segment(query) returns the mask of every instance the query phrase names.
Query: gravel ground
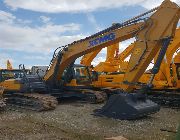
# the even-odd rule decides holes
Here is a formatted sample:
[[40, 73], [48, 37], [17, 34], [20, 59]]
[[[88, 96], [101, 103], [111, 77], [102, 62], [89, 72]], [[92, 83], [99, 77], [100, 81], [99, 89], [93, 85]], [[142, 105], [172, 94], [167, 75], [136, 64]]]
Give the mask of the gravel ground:
[[91, 115], [94, 109], [100, 108], [102, 105], [79, 103], [63, 103], [58, 106], [56, 110], [52, 111], [44, 112], [36, 112], [24, 110], [14, 110], [10, 108], [0, 114], [0, 140], [22, 140], [26, 139], [31, 140], [37, 139], [38, 140], [55, 140], [59, 139], [66, 140], [102, 140], [106, 137], [117, 136], [123, 136], [131, 140], [169, 140], [174, 139], [175, 133], [168, 132], [159, 130], [162, 129], [166, 129], [170, 130], [175, 131], [180, 121], [180, 111], [175, 109], [161, 108], [160, 112], [157, 113], [146, 118], [134, 121], [115, 120], [113, 119], [97, 117]]

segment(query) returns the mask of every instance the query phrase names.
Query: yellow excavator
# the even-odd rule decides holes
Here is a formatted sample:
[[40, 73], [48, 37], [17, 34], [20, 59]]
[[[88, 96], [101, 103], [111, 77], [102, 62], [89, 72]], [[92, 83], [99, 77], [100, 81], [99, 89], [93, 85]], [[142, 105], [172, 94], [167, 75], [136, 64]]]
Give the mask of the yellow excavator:
[[80, 62], [80, 64], [85, 65], [83, 66], [93, 67], [93, 71], [95, 71], [100, 73], [104, 73], [121, 72], [125, 72], [127, 68], [128, 62], [124, 60], [132, 53], [134, 45], [133, 43], [127, 47], [124, 51], [119, 54], [119, 43], [112, 45], [107, 47], [106, 59], [105, 62], [101, 62], [97, 65], [94, 68], [91, 64], [93, 60], [98, 54], [101, 50], [97, 52], [96, 51], [85, 55], [82, 58]]
[[11, 63], [8, 59], [7, 62], [7, 68], [8, 70], [12, 70], [13, 68]]
[[28, 109], [38, 111], [43, 111], [55, 109], [58, 103], [56, 98], [52, 96], [48, 95], [47, 91], [46, 86], [42, 80], [36, 75], [33, 75], [29, 74], [29, 70], [25, 69], [24, 65], [19, 65], [19, 69], [14, 69], [11, 67], [7, 67], [7, 69], [0, 69], [0, 87], [2, 88], [1, 92], [3, 97], [3, 102], [5, 99], [6, 104], [15, 106], [19, 108]]
[[[132, 52], [134, 47], [134, 43], [132, 43], [119, 54], [119, 43], [107, 47], [106, 59], [105, 62], [100, 62], [97, 66], [93, 67], [93, 70], [97, 72], [103, 72], [107, 73], [118, 72], [125, 72], [127, 69], [128, 61], [125, 61], [126, 58], [131, 55]], [[176, 31], [175, 36], [173, 40], [168, 48], [166, 52], [166, 58], [163, 59], [159, 72], [157, 73], [153, 82], [157, 79], [161, 80], [162, 81], [167, 81], [162, 83], [158, 83], [165, 87], [163, 88], [167, 87], [167, 83], [169, 83], [168, 87], [170, 88], [171, 87], [172, 89], [172, 84], [179, 84], [176, 82], [170, 76], [170, 69], [171, 71], [173, 70], [171, 65], [179, 63], [180, 60], [178, 59], [179, 53], [179, 45], [180, 41], [178, 36], [180, 35], [180, 31], [179, 27]], [[82, 65], [87, 66], [92, 66], [91, 63], [93, 60], [98, 54], [102, 49], [101, 50], [90, 53], [83, 56], [80, 62]], [[156, 89], [158, 86], [156, 83], [155, 85]], [[174, 71], [175, 75], [177, 75], [176, 73], [178, 72]], [[171, 83], [174, 81], [176, 83]], [[156, 58], [153, 60], [156, 61]], [[174, 77], [176, 80], [178, 79]], [[165, 83], [165, 85], [162, 84]], [[176, 56], [175, 54], [176, 52]]]
[[[172, 72], [172, 65], [175, 64], [179, 63], [179, 52], [178, 54], [179, 49], [179, 45], [180, 41], [178, 36], [180, 35], [180, 31], [179, 27], [176, 31], [175, 36], [173, 40], [168, 48], [166, 52], [166, 58], [162, 61], [161, 66], [159, 71], [156, 75], [154, 80], [163, 81], [167, 81], [162, 83], [158, 83], [160, 84], [165, 88], [167, 87], [172, 88], [172, 84], [173, 84], [175, 85], [179, 83], [174, 81], [178, 79], [174, 77], [173, 76], [173, 80], [171, 76], [170, 77], [170, 72], [175, 73], [176, 76], [177, 71]], [[127, 47], [124, 51], [117, 55], [117, 51], [111, 47], [113, 47], [114, 46], [108, 46], [107, 49], [107, 54], [105, 62], [101, 62], [96, 66], [92, 69], [95, 71], [100, 72], [124, 72], [128, 69], [127, 68], [128, 61], [123, 61], [129, 56], [130, 56], [134, 47], [134, 43], [133, 43]], [[91, 63], [92, 61], [97, 55], [100, 51], [97, 53], [90, 53], [83, 56], [80, 63], [86, 66], [91, 66]], [[119, 50], [119, 44], [114, 45], [117, 46]], [[156, 87], [158, 87], [157, 83], [156, 85], [155, 83]], [[156, 57], [155, 60], [156, 62]], [[176, 83], [171, 83], [174, 82]], [[165, 83], [164, 85], [162, 84]], [[168, 83], [169, 85], [166, 84]], [[175, 54], [176, 52], [176, 56]]]
[[132, 51], [133, 50], [133, 46], [131, 45], [126, 48], [122, 53], [118, 54], [117, 52], [120, 52], [118, 51], [119, 49], [119, 44], [116, 44], [117, 47], [118, 45], [118, 50], [117, 48], [114, 52], [114, 56], [113, 54], [113, 50], [110, 51], [110, 54], [109, 51], [108, 47], [109, 48], [108, 46], [107, 50], [107, 56], [110, 55], [110, 59], [111, 58], [109, 62], [106, 58], [106, 61], [105, 62], [101, 62], [96, 66], [94, 67], [94, 71], [101, 72], [107, 72], [105, 73], [113, 72], [122, 71], [120, 72], [125, 72], [125, 67], [126, 69], [128, 64], [125, 60], [129, 55]]
[[[141, 117], [150, 113], [156, 112], [159, 108], [158, 106], [149, 100], [148, 100], [141, 94], [135, 94], [133, 91], [135, 85], [134, 85], [145, 71], [149, 64], [159, 51], [160, 52], [155, 65], [155, 69], [151, 78], [147, 86], [150, 86], [155, 75], [159, 71], [157, 71], [165, 54], [167, 48], [171, 40], [173, 39], [178, 20], [179, 20], [179, 7], [174, 3], [168, 0], [165, 0], [160, 7], [151, 10], [125, 22], [121, 24], [116, 24], [102, 31], [84, 39], [80, 40], [59, 48], [58, 47], [59, 51], [55, 52], [55, 54], [51, 62], [49, 69], [45, 75], [44, 80], [51, 89], [55, 89], [62, 90], [61, 93], [68, 95], [66, 93], [74, 91], [82, 92], [86, 92], [89, 87], [85, 87], [84, 84], [77, 84], [78, 79], [74, 79], [76, 75], [80, 75], [84, 73], [79, 70], [77, 71], [74, 67], [74, 61], [79, 57], [86, 54], [131, 38], [136, 37], [135, 45], [128, 64], [128, 68], [123, 77], [123, 81], [126, 81], [119, 86], [120, 90], [118, 95], [112, 95], [109, 99], [104, 107], [96, 112], [96, 114], [109, 117], [124, 119], [129, 119]], [[148, 18], [142, 18], [146, 15], [152, 13], [150, 12], [155, 12]], [[82, 77], [79, 81], [87, 81], [83, 74]], [[92, 87], [91, 91], [96, 91], [95, 87]], [[98, 89], [101, 91], [102, 89]]]
[[[180, 86], [180, 82], [178, 78], [179, 76], [180, 56], [179, 49], [180, 41], [179, 37], [180, 35], [180, 31], [179, 27], [176, 31], [175, 36], [173, 40], [167, 49], [166, 53], [166, 57], [163, 60], [160, 67], [159, 71], [156, 75], [152, 83], [153, 84], [153, 92], [151, 89], [151, 96], [150, 96], [152, 100], [158, 103], [168, 105], [168, 104], [172, 106], [180, 107], [179, 100], [180, 100], [180, 96], [177, 91], [179, 90]], [[123, 60], [125, 60], [131, 54], [134, 47], [134, 43], [131, 44], [131, 45], [127, 47], [124, 51], [117, 55], [115, 50], [108, 50], [112, 47], [111, 46], [107, 47], [107, 56], [111, 55], [111, 60], [106, 59], [106, 61], [99, 64], [92, 70], [94, 70], [98, 72], [103, 72], [107, 73], [108, 71], [108, 74], [103, 74], [99, 75], [98, 80], [94, 81], [93, 84], [96, 87], [101, 87], [118, 88], [121, 86], [120, 83], [123, 79], [124, 73], [127, 69], [128, 62]], [[143, 74], [139, 80], [139, 83], [148, 83], [149, 80], [152, 72], [148, 71]], [[91, 61], [95, 58], [97, 54], [92, 56], [91, 54], [87, 54], [81, 59], [84, 60], [88, 60], [91, 56]], [[155, 63], [158, 56], [157, 55], [154, 59]], [[84, 66], [85, 65], [88, 65], [83, 61], [80, 63], [84, 62]], [[175, 90], [175, 93], [171, 92]], [[88, 63], [91, 64], [90, 60]], [[167, 91], [172, 91], [168, 93]], [[116, 55], [119, 57], [113, 57], [116, 56]], [[157, 91], [156, 94], [154, 91]], [[138, 88], [140, 87], [135, 87]]]
[[[137, 82], [152, 60], [160, 50], [160, 52], [155, 65], [157, 70], [160, 65], [170, 42], [173, 38], [180, 14], [180, 10], [179, 6], [169, 0], [165, 0], [160, 6], [124, 22], [115, 24], [110, 27], [84, 39], [79, 40], [65, 46], [60, 47], [56, 49], [47, 71], [42, 81], [33, 75], [29, 75], [24, 72], [19, 81], [15, 77], [15, 82], [21, 85], [22, 89], [26, 92], [13, 93], [8, 95], [9, 102], [16, 104], [18, 103], [21, 106], [28, 103], [33, 107], [38, 107], [40, 101], [45, 95], [40, 93], [37, 99], [34, 92], [48, 93], [49, 98], [53, 96], [58, 98], [76, 96], [81, 96], [90, 100], [102, 99], [103, 95], [106, 91], [100, 88], [95, 88], [91, 83], [91, 78], [87, 67], [80, 65], [75, 65], [74, 61], [79, 57], [97, 50], [131, 38], [136, 37], [135, 45], [128, 64], [128, 68], [124, 75], [123, 81], [127, 81], [121, 84], [120, 90], [115, 90], [120, 94], [112, 95], [102, 109], [95, 111], [96, 115], [111, 117], [121, 119], [134, 119], [154, 113], [159, 110], [159, 106], [155, 103], [148, 99], [142, 94], [136, 93], [133, 91], [134, 87], [132, 84]], [[154, 71], [150, 81], [147, 86], [151, 85], [153, 79], [157, 71]], [[31, 100], [34, 94], [36, 101], [29, 100], [29, 97]], [[27, 101], [23, 100], [27, 99]]]
[[[4, 87], [2, 86], [0, 86], [0, 110], [4, 110], [4, 109], [6, 105], [5, 97], [4, 99], [3, 97], [4, 91]], [[7, 69], [10, 69], [8, 70], [12, 69], [12, 66], [9, 60], [7, 60]], [[1, 68], [0, 70], [1, 72]]]

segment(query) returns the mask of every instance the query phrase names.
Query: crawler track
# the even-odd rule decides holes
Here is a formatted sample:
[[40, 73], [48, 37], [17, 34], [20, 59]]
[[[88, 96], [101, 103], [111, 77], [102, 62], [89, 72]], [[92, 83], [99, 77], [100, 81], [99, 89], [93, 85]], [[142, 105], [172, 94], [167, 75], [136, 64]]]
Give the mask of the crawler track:
[[154, 91], [152, 92], [147, 94], [148, 96], [148, 98], [157, 103], [160, 105], [167, 107], [176, 108], [180, 108], [180, 93], [176, 92], [177, 93], [173, 92], [159, 91]]
[[1, 97], [0, 98], [0, 112], [2, 109], [3, 111], [6, 105], [5, 99]]
[[56, 98], [61, 100], [63, 98], [76, 98], [84, 102], [93, 103], [91, 104], [101, 103], [107, 100], [107, 96], [106, 93], [101, 91], [88, 89], [77, 89], [71, 88], [73, 89], [66, 89], [68, 88], [64, 89], [63, 91], [57, 91], [50, 94], [55, 97], [56, 97]]
[[24, 94], [22, 93], [13, 93], [15, 94], [7, 95], [7, 101], [6, 99], [7, 104], [18, 107], [19, 108], [27, 109], [29, 110], [40, 111], [44, 111], [51, 110], [55, 109], [58, 103], [58, 102], [55, 97], [54, 97], [47, 95], [35, 93], [28, 93], [30, 94], [26, 93]]
[[84, 90], [83, 93], [87, 95], [86, 101], [87, 101], [91, 103], [101, 103], [105, 101], [106, 101], [107, 97], [106, 93], [100, 91], [90, 90]]

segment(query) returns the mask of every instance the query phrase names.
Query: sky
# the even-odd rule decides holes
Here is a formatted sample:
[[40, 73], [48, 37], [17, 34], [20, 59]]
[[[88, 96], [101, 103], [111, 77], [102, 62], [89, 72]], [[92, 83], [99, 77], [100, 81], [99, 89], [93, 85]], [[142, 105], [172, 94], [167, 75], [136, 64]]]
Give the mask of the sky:
[[[34, 65], [49, 65], [50, 61], [52, 58], [53, 53], [56, 48], [70, 43], [95, 33], [112, 25], [112, 23], [120, 23], [135, 16], [144, 12], [161, 4], [162, 0], [132, 0], [130, 1], [124, 0], [67, 0], [0, 0], [0, 59], [0, 67], [5, 69], [6, 65], [6, 61], [9, 59], [13, 65], [14, 68], [17, 68], [19, 64], [25, 64], [25, 66], [29, 68]], [[106, 56], [106, 49], [103, 49], [93, 62], [94, 65], [98, 64], [100, 61], [104, 61]], [[127, 46], [129, 42], [126, 41], [121, 44], [123, 48]], [[180, 0], [174, 0], [174, 2], [180, 4]]]

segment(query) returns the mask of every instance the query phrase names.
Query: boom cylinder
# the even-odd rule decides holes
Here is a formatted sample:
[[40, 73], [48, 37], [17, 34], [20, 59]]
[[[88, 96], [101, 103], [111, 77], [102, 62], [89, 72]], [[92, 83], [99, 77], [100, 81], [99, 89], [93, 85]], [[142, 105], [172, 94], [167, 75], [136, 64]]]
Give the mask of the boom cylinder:
[[155, 74], [157, 74], [159, 72], [160, 66], [165, 55], [168, 47], [170, 43], [171, 39], [171, 37], [167, 37], [169, 38], [164, 38], [162, 41], [162, 47], [160, 51], [157, 59], [153, 67], [151, 72], [152, 74], [149, 82], [148, 85], [151, 85], [155, 76]]

